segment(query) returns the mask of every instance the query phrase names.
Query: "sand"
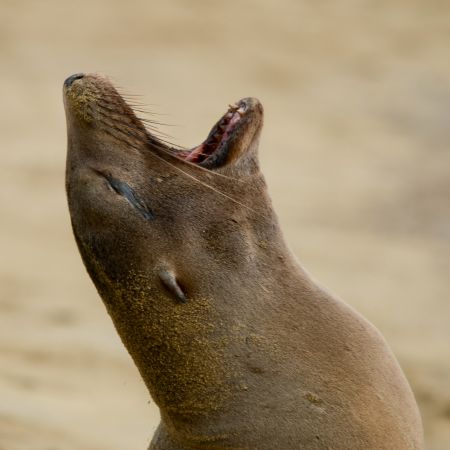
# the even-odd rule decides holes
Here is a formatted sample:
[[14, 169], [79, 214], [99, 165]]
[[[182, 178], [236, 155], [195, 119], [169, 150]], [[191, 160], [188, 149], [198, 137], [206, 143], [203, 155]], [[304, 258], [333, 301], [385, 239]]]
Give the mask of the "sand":
[[229, 103], [245, 96], [257, 96], [265, 105], [266, 121], [261, 148], [262, 165], [281, 221], [294, 252], [315, 277], [370, 319], [386, 336], [408, 376], [422, 409], [428, 450], [450, 449], [450, 148], [450, 2], [442, 1], [395, 0], [331, 2], [257, 0], [244, 2], [184, 1], [146, 2], [92, 1], [0, 1], [0, 140], [2, 161], [0, 165], [0, 450], [145, 450], [158, 420], [158, 412], [143, 385], [83, 267], [72, 236], [64, 192], [65, 126], [61, 89], [64, 77], [78, 71], [98, 71], [110, 75], [129, 92], [140, 94], [149, 111], [163, 114], [156, 118], [173, 126], [163, 128], [177, 144], [192, 146], [200, 142]]

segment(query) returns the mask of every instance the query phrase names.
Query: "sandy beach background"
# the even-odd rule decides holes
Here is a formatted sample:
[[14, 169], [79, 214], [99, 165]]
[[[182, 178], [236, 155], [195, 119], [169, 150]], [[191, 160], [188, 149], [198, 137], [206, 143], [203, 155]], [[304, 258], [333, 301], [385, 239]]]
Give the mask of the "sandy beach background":
[[450, 4], [446, 0], [248, 1], [223, 2], [202, 0], [138, 1], [0, 1], [0, 423], [0, 450], [145, 450], [158, 420], [158, 411], [144, 387], [84, 269], [71, 232], [64, 188], [66, 137], [61, 91], [63, 80], [72, 73], [98, 71], [109, 75], [129, 92], [141, 94], [150, 111], [164, 114], [163, 121], [174, 126], [164, 128], [178, 144], [192, 146], [203, 140], [211, 126], [231, 102], [245, 96], [257, 96], [265, 106], [266, 118], [261, 147], [262, 165], [286, 235], [297, 256], [316, 278], [360, 311], [381, 330], [393, 348], [412, 385], [422, 411], [428, 450], [450, 449]]

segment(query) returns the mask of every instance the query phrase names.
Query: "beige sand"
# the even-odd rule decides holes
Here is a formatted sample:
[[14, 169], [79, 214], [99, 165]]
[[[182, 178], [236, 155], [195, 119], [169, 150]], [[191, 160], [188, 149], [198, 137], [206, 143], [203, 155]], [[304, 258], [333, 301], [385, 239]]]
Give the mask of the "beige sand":
[[164, 129], [181, 144], [193, 145], [201, 141], [229, 102], [249, 95], [258, 96], [265, 106], [266, 118], [261, 157], [273, 198], [291, 245], [304, 264], [320, 280], [375, 323], [393, 347], [413, 386], [423, 413], [429, 450], [450, 449], [450, 288], [449, 277], [450, 231], [450, 58], [450, 3], [443, 1], [402, 0], [370, 2], [312, 2], [263, 0], [246, 2], [166, 1], [152, 9], [151, 2], [88, 1], [66, 2], [0, 1], [0, 142], [2, 151], [0, 205], [0, 450], [144, 450], [159, 417], [83, 268], [72, 237], [64, 193], [65, 127], [60, 88], [64, 77], [78, 71], [100, 71], [111, 75], [130, 92], [142, 93], [149, 110], [169, 114], [157, 118], [177, 126]]

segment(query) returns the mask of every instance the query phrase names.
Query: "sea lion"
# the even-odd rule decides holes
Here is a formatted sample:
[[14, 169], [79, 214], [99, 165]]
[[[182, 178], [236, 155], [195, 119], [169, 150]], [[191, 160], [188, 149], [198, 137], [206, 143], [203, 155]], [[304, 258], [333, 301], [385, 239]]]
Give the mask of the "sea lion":
[[68, 134], [66, 186], [73, 231], [85, 265], [125, 345], [134, 360], [161, 413], [161, 421], [149, 448], [153, 450], [223, 449], [282, 450], [305, 449], [401, 449], [423, 449], [421, 418], [412, 391], [396, 360], [380, 333], [354, 310], [315, 283], [286, 246], [259, 167], [257, 152], [264, 111], [259, 101], [248, 97], [231, 106], [202, 144], [191, 150], [176, 150], [155, 137], [106, 78], [93, 74], [75, 74], [66, 80], [63, 88]]

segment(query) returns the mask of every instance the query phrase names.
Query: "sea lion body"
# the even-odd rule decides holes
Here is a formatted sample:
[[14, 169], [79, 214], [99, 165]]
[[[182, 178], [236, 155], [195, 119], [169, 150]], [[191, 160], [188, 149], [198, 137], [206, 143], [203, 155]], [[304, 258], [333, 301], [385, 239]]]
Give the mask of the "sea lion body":
[[393, 354], [378, 331], [351, 308], [316, 284], [299, 264], [285, 244], [256, 156], [263, 115], [262, 107], [256, 99], [245, 99], [233, 106], [215, 126], [205, 142], [189, 152], [175, 152], [150, 135], [109, 81], [97, 75], [79, 75], [66, 79], [64, 94], [68, 127], [67, 192], [74, 233], [85, 265], [161, 413], [161, 422], [150, 446], [150, 450], [227, 449], [257, 450], [330, 449], [423, 449], [421, 420], [413, 394]]

